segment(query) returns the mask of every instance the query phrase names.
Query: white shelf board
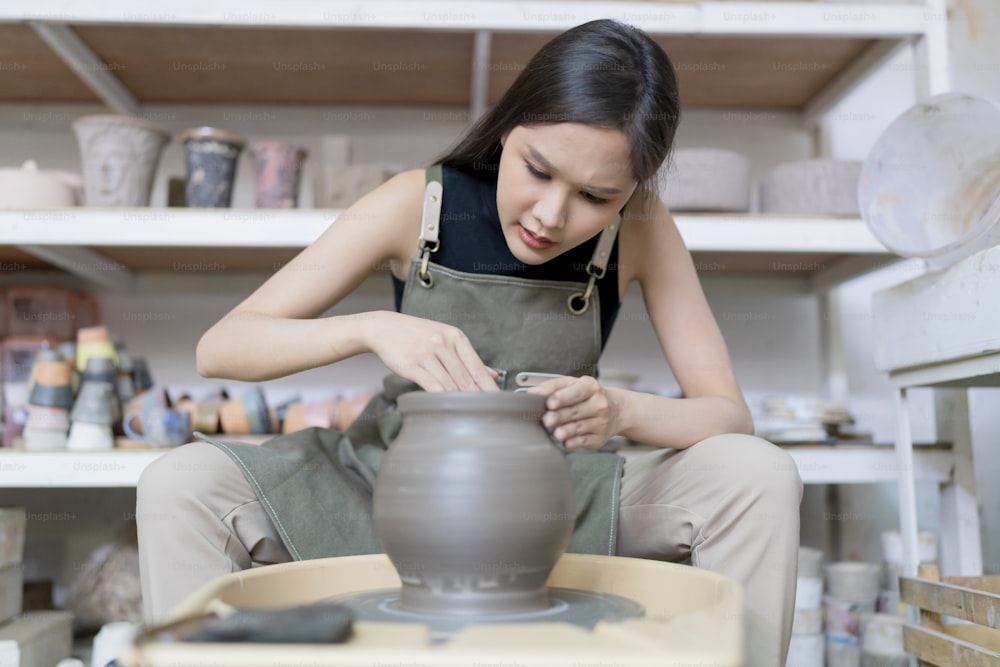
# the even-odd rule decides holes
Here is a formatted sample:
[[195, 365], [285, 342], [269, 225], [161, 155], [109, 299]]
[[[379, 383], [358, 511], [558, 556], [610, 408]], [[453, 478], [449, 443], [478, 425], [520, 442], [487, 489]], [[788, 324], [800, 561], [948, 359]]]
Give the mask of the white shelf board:
[[508, 0], [430, 0], [422, 3], [411, 0], [367, 0], [363, 2], [317, 2], [313, 0], [258, 0], [249, 3], [242, 0], [176, 0], [160, 8], [138, 6], [131, 0], [36, 0], [31, 3], [0, 3], [0, 22], [34, 21], [73, 24], [110, 24], [257, 27], [317, 27], [368, 29], [404, 29], [446, 31], [479, 31], [543, 32], [561, 31], [595, 18], [617, 18], [655, 34], [753, 35], [900, 38], [921, 34], [929, 19], [924, 5], [885, 5], [808, 2], [673, 2], [669, 3], [629, 2], [598, 3], [566, 0], [523, 2]]
[[[30, 452], [18, 450], [0, 450], [0, 488], [90, 488], [135, 487], [143, 469], [168, 450], [119, 450], [107, 452]], [[794, 446], [785, 448], [795, 462], [805, 484], [884, 483], [897, 481], [899, 467], [894, 450], [886, 447], [864, 446]], [[943, 482], [949, 479], [953, 465], [951, 451], [936, 449], [924, 450], [918, 446], [915, 451], [915, 474], [917, 480]]]
[[[172, 247], [239, 247], [302, 248], [315, 240], [342, 212], [334, 210], [310, 209], [278, 210], [252, 209], [101, 209], [80, 208], [22, 211], [0, 211], [0, 239], [4, 245], [68, 245], [138, 247], [149, 246]], [[812, 216], [677, 214], [674, 219], [690, 251], [885, 254], [889, 253], [860, 219]]]
[[0, 450], [0, 488], [94, 488], [135, 487], [143, 469], [162, 455], [166, 450], [131, 451], [119, 450], [96, 452], [38, 451], [7, 450]]

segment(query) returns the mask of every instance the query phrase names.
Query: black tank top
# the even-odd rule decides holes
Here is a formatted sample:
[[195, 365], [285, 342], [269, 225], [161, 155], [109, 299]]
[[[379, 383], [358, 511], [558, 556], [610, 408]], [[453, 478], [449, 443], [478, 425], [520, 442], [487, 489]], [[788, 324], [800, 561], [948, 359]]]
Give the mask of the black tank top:
[[[442, 247], [430, 257], [434, 263], [455, 270], [470, 273], [499, 275], [530, 279], [587, 282], [586, 267], [593, 255], [600, 234], [541, 265], [525, 265], [510, 252], [501, 227], [496, 202], [496, 170], [462, 170], [446, 166], [443, 170], [443, 193], [439, 236]], [[597, 281], [601, 310], [600, 315], [602, 350], [611, 332], [620, 306], [618, 283], [618, 238], [612, 247], [605, 277]], [[400, 309], [405, 282], [392, 276], [396, 310]]]

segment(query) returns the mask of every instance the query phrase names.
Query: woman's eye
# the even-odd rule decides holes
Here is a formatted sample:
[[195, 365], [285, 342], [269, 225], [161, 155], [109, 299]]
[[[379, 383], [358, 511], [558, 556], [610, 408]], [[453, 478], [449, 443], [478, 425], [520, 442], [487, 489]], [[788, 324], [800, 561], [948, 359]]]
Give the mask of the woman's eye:
[[596, 196], [590, 193], [584, 192], [582, 194], [584, 198], [589, 202], [596, 205], [603, 205], [608, 203], [608, 200]]
[[525, 165], [530, 174], [535, 177], [539, 179], [548, 180], [548, 175], [542, 172], [537, 169], [531, 164], [526, 162]]

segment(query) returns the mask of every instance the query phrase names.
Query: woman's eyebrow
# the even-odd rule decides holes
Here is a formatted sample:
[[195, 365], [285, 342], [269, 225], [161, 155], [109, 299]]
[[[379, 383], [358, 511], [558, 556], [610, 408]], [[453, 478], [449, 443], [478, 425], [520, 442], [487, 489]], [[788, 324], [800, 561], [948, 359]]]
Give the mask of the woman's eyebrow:
[[[539, 153], [534, 147], [528, 145], [528, 151], [532, 158], [540, 164], [545, 170], [554, 174], [559, 174], [558, 170]], [[580, 184], [580, 188], [591, 192], [611, 196], [617, 195], [621, 194], [621, 190], [616, 188]]]

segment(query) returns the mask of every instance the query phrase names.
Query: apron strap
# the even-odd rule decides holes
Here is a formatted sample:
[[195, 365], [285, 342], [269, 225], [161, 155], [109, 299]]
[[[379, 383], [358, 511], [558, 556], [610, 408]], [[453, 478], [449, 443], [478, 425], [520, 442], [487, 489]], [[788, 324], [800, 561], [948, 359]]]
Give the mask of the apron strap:
[[586, 269], [589, 279], [584, 291], [571, 295], [567, 300], [567, 306], [571, 313], [578, 315], [583, 314], [589, 307], [592, 294], [597, 280], [604, 277], [612, 248], [619, 230], [621, 222], [620, 213], [602, 232], [591, 259], [588, 263]]
[[439, 222], [442, 203], [443, 185], [442, 167], [439, 163], [425, 170], [425, 177], [426, 181], [423, 206], [421, 229], [418, 245], [418, 249], [421, 253], [421, 267], [417, 274], [418, 280], [422, 287], [429, 288], [433, 286], [433, 277], [427, 270], [431, 253], [437, 252], [440, 246], [439, 237], [440, 226]]

